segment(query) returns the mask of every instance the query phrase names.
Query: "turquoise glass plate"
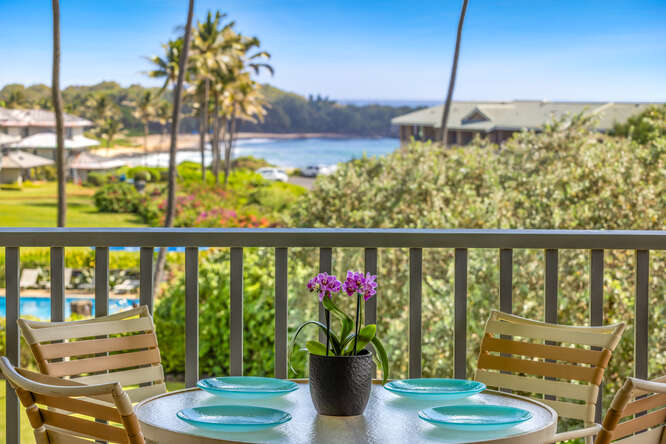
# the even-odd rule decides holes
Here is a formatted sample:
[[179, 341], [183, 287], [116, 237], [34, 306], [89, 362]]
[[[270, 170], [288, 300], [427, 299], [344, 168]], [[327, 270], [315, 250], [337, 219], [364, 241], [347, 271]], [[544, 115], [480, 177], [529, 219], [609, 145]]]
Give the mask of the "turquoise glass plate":
[[490, 405], [455, 405], [453, 406], [445, 406], [425, 409], [418, 412], [418, 416], [423, 420], [433, 424], [454, 430], [467, 431], [488, 431], [506, 429], [522, 423], [532, 418], [532, 414], [526, 410], [508, 406]]
[[456, 379], [438, 378], [420, 378], [416, 379], [408, 379], [392, 381], [384, 385], [384, 388], [391, 392], [404, 397], [425, 400], [453, 400], [468, 397], [481, 392], [486, 389], [485, 384], [476, 381]]
[[270, 408], [250, 406], [230, 405], [223, 405], [221, 406], [206, 406], [183, 409], [177, 413], [178, 418], [193, 426], [208, 430], [234, 432], [245, 432], [258, 431], [274, 427], [292, 420], [292, 416], [288, 413], [280, 410]]
[[222, 397], [240, 399], [262, 399], [276, 397], [285, 395], [298, 389], [298, 385], [291, 381], [273, 378], [246, 376], [231, 376], [227, 377], [218, 377], [201, 380], [197, 383], [198, 387], [214, 395]]

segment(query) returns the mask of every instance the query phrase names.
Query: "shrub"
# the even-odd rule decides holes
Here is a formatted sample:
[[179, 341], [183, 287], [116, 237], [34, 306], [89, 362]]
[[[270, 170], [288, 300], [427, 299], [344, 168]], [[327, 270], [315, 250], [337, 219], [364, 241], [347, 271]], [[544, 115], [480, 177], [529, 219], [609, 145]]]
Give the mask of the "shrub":
[[[274, 360], [274, 326], [273, 253], [272, 249], [245, 248], [244, 252], [245, 280], [249, 284], [244, 287], [244, 374], [273, 376]], [[223, 375], [229, 373], [229, 249], [211, 249], [201, 255], [199, 273], [199, 364], [201, 375]], [[185, 354], [185, 280], [182, 273], [166, 286], [163, 294], [156, 304], [154, 317], [159, 344], [164, 344], [161, 348], [162, 363], [167, 373], [183, 373]], [[304, 286], [306, 272], [302, 265], [289, 262], [290, 294], [307, 292]], [[303, 319], [300, 306], [289, 306], [290, 319]], [[302, 369], [305, 360], [302, 354], [297, 356], [293, 364]], [[295, 320], [291, 325], [296, 326]]]
[[23, 186], [18, 183], [14, 182], [14, 183], [1, 184], [0, 186], [0, 190], [7, 191], [21, 191]]
[[[555, 122], [540, 133], [520, 132], [500, 148], [482, 140], [462, 148], [443, 148], [429, 143], [414, 143], [383, 158], [366, 158], [343, 164], [334, 175], [318, 178], [311, 192], [304, 195], [292, 213], [292, 226], [315, 227], [404, 228], [638, 229], [663, 230], [666, 226], [666, 138], [658, 137], [643, 145], [627, 139], [605, 136], [595, 132], [592, 120], [575, 115], [570, 122]], [[430, 249], [423, 252], [423, 329], [423, 376], [452, 376], [453, 348], [453, 251], [449, 249]], [[386, 339], [394, 376], [407, 374], [408, 341], [404, 340], [408, 322], [409, 269], [407, 252], [398, 249], [380, 250], [379, 330]], [[607, 370], [606, 403], [622, 378], [630, 375], [633, 358], [633, 260], [631, 251], [608, 251], [605, 257], [604, 322], [628, 321], [629, 327]], [[481, 336], [490, 309], [498, 307], [499, 273], [497, 251], [470, 250], [468, 264], [468, 375], [475, 367]], [[586, 325], [589, 321], [589, 252], [560, 250], [559, 271], [559, 320], [564, 323]], [[513, 292], [514, 312], [531, 318], [543, 319], [543, 251], [515, 250]], [[662, 373], [666, 359], [666, 330], [661, 328], [666, 307], [662, 295], [666, 293], [666, 280], [651, 280], [651, 294], [658, 295], [650, 309], [650, 376]], [[356, 263], [363, 267], [359, 252], [336, 248], [333, 263]], [[656, 251], [652, 257], [650, 276], [666, 276], [666, 256]]]
[[55, 181], [57, 178], [57, 172], [55, 166], [45, 166], [41, 167], [33, 168], [33, 174], [35, 179], [38, 180]]
[[109, 176], [105, 173], [99, 172], [89, 172], [87, 178], [87, 183], [93, 186], [101, 186], [107, 183], [108, 177]]
[[134, 172], [134, 177], [133, 177], [135, 182], [139, 181], [143, 181], [148, 182], [151, 180], [151, 175], [148, 171], [142, 170]]
[[137, 209], [137, 205], [140, 195], [132, 185], [125, 183], [113, 183], [104, 186], [94, 194], [94, 199], [95, 205], [99, 211], [106, 212], [133, 212]]
[[270, 167], [274, 166], [262, 158], [257, 158], [253, 156], [243, 156], [233, 159], [232, 158], [231, 167], [233, 169], [248, 169], [253, 171], [259, 168], [266, 167]]

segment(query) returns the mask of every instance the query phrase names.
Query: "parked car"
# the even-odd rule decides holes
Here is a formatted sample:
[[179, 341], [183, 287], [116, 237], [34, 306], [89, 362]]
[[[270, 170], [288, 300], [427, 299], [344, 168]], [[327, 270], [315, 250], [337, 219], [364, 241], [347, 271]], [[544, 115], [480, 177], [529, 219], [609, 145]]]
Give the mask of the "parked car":
[[267, 180], [271, 180], [283, 182], [288, 182], [288, 176], [286, 172], [280, 169], [276, 168], [266, 167], [256, 169], [256, 173], [260, 174], [263, 178]]
[[311, 165], [306, 167], [302, 169], [302, 175], [308, 177], [315, 177], [319, 175], [327, 175], [333, 173], [337, 169], [337, 165], [332, 165], [328, 166], [319, 164], [321, 165]]

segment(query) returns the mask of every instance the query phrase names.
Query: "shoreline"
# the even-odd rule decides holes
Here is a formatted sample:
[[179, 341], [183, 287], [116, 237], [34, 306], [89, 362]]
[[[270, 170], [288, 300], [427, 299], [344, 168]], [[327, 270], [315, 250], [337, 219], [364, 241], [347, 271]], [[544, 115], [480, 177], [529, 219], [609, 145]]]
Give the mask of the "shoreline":
[[[144, 140], [143, 135], [129, 138], [136, 146], [117, 146], [110, 148], [98, 148], [92, 151], [97, 155], [109, 158], [121, 156], [137, 156], [147, 153], [169, 152], [169, 137], [159, 134], [149, 134], [147, 142], [147, 149], [144, 149]], [[348, 134], [330, 133], [271, 133], [241, 132], [237, 134], [236, 140], [247, 139], [297, 140], [302, 139], [313, 139], [317, 138], [326, 139], [352, 139], [359, 138], [376, 139], [379, 137], [366, 137]], [[199, 150], [199, 134], [179, 134], [177, 146], [177, 150], [181, 151], [195, 150]], [[210, 136], [207, 142], [210, 143]]]

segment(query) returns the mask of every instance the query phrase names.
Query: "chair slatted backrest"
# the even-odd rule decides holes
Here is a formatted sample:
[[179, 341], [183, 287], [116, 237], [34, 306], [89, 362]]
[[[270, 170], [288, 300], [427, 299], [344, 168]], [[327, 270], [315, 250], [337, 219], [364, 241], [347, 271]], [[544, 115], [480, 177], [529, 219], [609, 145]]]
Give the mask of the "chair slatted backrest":
[[657, 444], [666, 443], [666, 375], [651, 381], [646, 381], [633, 378], [628, 378], [613, 400], [603, 422], [602, 429], [595, 442], [599, 444], [607, 444], [613, 441], [617, 444]]
[[14, 368], [5, 356], [0, 358], [0, 369], [15, 391], [26, 411], [29, 420], [33, 428], [37, 444], [90, 444], [98, 439], [112, 443], [133, 444], [144, 444], [144, 438], [129, 398], [118, 383], [111, 383], [95, 385], [87, 385], [72, 381]]
[[594, 422], [598, 390], [611, 355], [618, 343], [625, 328], [624, 323], [599, 327], [589, 327], [558, 325], [531, 320], [492, 310], [482, 342], [476, 375], [476, 380], [483, 382], [488, 386], [520, 392], [536, 398], [554, 408], [561, 417], [583, 420], [588, 426]]
[[118, 382], [125, 388], [132, 402], [137, 402], [152, 396], [166, 392], [163, 370], [152, 318], [146, 306], [136, 308], [104, 317], [70, 322], [42, 322], [19, 319], [18, 324], [37, 361], [40, 371], [46, 375], [68, 378], [84, 384], [99, 384]]

